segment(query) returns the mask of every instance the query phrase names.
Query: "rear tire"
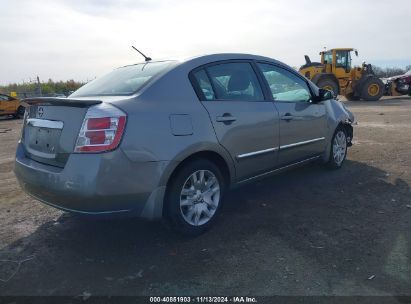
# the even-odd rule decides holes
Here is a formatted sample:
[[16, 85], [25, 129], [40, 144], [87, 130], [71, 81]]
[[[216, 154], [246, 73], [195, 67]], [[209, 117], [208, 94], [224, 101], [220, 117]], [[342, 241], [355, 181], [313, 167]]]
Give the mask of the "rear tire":
[[345, 96], [348, 101], [359, 101], [360, 99], [360, 97], [356, 96], [355, 95], [351, 93], [352, 94], [348, 94]]
[[333, 80], [329, 78], [323, 78], [318, 81], [317, 86], [320, 88], [329, 90], [333, 92], [334, 94], [334, 96], [338, 96], [339, 92], [338, 88], [338, 84]]
[[16, 114], [13, 115], [14, 118], [18, 119], [22, 119], [24, 116], [25, 111], [25, 107], [21, 106], [19, 106], [17, 110]]
[[331, 141], [331, 145], [330, 154], [329, 160], [327, 164], [329, 168], [333, 169], [337, 169], [341, 168], [346, 158], [347, 152], [348, 143], [347, 140], [347, 133], [345, 129], [341, 126], [339, 126], [335, 131]]
[[184, 235], [195, 236], [202, 234], [214, 223], [220, 211], [226, 187], [224, 179], [220, 170], [214, 163], [204, 159], [195, 159], [184, 165], [173, 177], [166, 195], [165, 204], [165, 218], [173, 228]]
[[362, 84], [361, 93], [361, 98], [366, 101], [376, 101], [380, 99], [383, 95], [385, 90], [383, 82], [378, 78], [374, 76], [368, 79]]

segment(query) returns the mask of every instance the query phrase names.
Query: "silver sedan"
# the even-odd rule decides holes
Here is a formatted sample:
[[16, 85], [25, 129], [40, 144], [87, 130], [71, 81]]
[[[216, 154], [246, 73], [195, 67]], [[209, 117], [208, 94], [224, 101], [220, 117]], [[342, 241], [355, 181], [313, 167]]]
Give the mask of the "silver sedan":
[[332, 168], [340, 168], [345, 160], [353, 135], [353, 115], [329, 91], [321, 90], [290, 67], [271, 58], [242, 54], [215, 54], [178, 61], [151, 61], [122, 67], [85, 85], [66, 99], [52, 98], [36, 98], [25, 100], [31, 105], [26, 111], [21, 139], [16, 152], [15, 172], [23, 189], [38, 200], [62, 210], [88, 215], [124, 215], [155, 219], [164, 218], [179, 231], [193, 235], [204, 232], [217, 218], [224, 196], [228, 189], [317, 159]]

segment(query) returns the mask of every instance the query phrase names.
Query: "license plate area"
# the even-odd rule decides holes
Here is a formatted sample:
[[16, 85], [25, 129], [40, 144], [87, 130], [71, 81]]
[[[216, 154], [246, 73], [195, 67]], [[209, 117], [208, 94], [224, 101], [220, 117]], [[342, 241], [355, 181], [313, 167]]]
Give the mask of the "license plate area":
[[61, 129], [53, 129], [40, 127], [36, 127], [31, 125], [27, 125], [26, 128], [25, 141], [25, 145], [28, 152], [39, 157], [53, 159], [55, 158], [58, 151], [59, 141], [61, 134]]
[[87, 107], [80, 107], [70, 106], [68, 102], [67, 105], [62, 106], [52, 105], [31, 105], [28, 110], [24, 124], [21, 141], [25, 150], [26, 157], [41, 163], [53, 166], [64, 167], [71, 153], [73, 152], [78, 135], [80, 129], [87, 111]]

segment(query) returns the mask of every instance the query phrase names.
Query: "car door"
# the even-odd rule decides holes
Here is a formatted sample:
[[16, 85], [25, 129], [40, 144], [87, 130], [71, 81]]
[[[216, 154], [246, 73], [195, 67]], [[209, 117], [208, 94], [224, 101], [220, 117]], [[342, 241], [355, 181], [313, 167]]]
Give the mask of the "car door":
[[5, 114], [6, 114], [7, 104], [6, 105], [7, 97], [8, 96], [2, 95], [0, 93], [0, 115]]
[[325, 143], [327, 123], [326, 118], [326, 110], [323, 103], [313, 103], [312, 93], [306, 80], [301, 76], [285, 68], [273, 64], [265, 63], [258, 63], [258, 66], [269, 86], [274, 104], [279, 113], [280, 125], [280, 142], [278, 163], [280, 167], [309, 158], [321, 154], [325, 149], [326, 143]]
[[17, 100], [13, 98], [6, 95], [0, 95], [0, 114], [14, 114], [16, 111], [16, 104]]
[[279, 132], [278, 113], [273, 104], [264, 97], [260, 82], [251, 63], [247, 61], [228, 61], [205, 66], [195, 70], [191, 74], [198, 94], [203, 105], [208, 112], [219, 142], [230, 154], [235, 163], [237, 179], [242, 180], [270, 170], [276, 166], [279, 141]]

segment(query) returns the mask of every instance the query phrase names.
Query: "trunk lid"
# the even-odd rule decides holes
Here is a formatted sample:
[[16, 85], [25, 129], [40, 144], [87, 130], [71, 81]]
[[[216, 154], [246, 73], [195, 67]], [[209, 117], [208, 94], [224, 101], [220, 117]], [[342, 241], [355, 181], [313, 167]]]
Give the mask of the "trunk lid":
[[70, 154], [73, 153], [76, 141], [85, 116], [87, 111], [90, 106], [102, 103], [98, 100], [82, 100], [62, 98], [32, 98], [23, 100], [30, 105], [25, 116], [21, 141], [25, 149], [26, 156], [36, 161], [55, 166], [64, 167]]

